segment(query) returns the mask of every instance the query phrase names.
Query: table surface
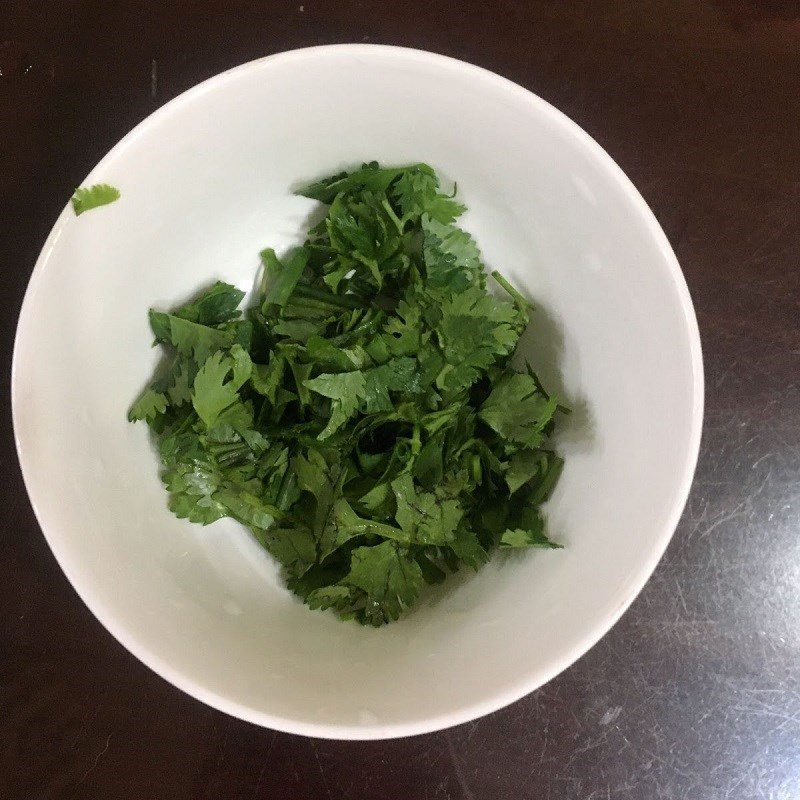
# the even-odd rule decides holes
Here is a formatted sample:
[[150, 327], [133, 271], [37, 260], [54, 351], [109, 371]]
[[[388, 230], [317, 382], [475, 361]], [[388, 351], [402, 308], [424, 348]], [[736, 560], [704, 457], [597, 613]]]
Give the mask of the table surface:
[[[184, 799], [299, 798], [519, 800], [800, 798], [800, 275], [800, 3], [787, 0], [585, 0], [581, 2], [419, 2], [196, 0], [174, 3], [86, 0], [4, 1], [0, 31], [0, 279], [2, 287], [2, 503], [6, 516], [0, 539], [0, 797], [30, 800], [42, 798]], [[313, 740], [260, 729], [203, 706], [169, 685], [130, 656], [93, 618], [62, 575], [34, 521], [17, 465], [10, 421], [9, 367], [16, 318], [30, 271], [52, 223], [72, 190], [110, 147], [146, 115], [187, 88], [221, 70], [263, 55], [300, 46], [345, 41], [391, 43], [428, 49], [477, 63], [519, 82], [563, 110], [601, 143], [637, 185], [667, 232], [681, 262], [696, 308], [704, 345], [707, 399], [702, 451], [691, 496], [672, 544], [639, 598], [612, 631], [573, 667], [529, 697], [481, 720], [432, 735], [385, 742], [354, 743]]]

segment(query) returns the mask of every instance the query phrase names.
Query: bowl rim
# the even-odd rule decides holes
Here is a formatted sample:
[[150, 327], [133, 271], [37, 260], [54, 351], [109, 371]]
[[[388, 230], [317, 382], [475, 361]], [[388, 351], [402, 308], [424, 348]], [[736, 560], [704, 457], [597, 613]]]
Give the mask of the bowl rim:
[[91, 184], [107, 162], [117, 156], [135, 139], [147, 133], [154, 124], [206, 92], [216, 90], [243, 73], [260, 69], [269, 63], [299, 62], [331, 55], [380, 55], [458, 71], [493, 86], [496, 91], [533, 105], [580, 143], [592, 157], [602, 163], [640, 214], [665, 261], [677, 291], [689, 343], [693, 387], [691, 429], [683, 469], [670, 512], [646, 558], [626, 586], [618, 603], [571, 648], [546, 667], [530, 673], [487, 699], [435, 716], [408, 722], [366, 726], [307, 722], [257, 710], [210, 690], [161, 658], [159, 654], [143, 644], [118, 620], [115, 611], [94, 595], [91, 585], [78, 585], [69, 568], [65, 547], [44, 527], [32, 488], [18, 416], [20, 372], [19, 345], [35, 289], [45, 269], [71, 209], [68, 201], [43, 245], [27, 285], [16, 326], [11, 369], [12, 418], [16, 450], [25, 485], [37, 522], [57, 561], [80, 598], [98, 620], [131, 654], [169, 683], [207, 705], [245, 721], [287, 733], [327, 739], [350, 740], [388, 739], [429, 733], [465, 723], [498, 710], [537, 690], [577, 661], [611, 629], [636, 598], [662, 558], [676, 528], [688, 498], [698, 458], [704, 410], [704, 375], [700, 332], [686, 281], [671, 245], [649, 206], [619, 165], [586, 131], [562, 112], [526, 88], [487, 69], [451, 57], [419, 49], [387, 45], [356, 43], [313, 46], [280, 52], [256, 59], [219, 73], [186, 90], [151, 113], [119, 141], [88, 174], [82, 185]]

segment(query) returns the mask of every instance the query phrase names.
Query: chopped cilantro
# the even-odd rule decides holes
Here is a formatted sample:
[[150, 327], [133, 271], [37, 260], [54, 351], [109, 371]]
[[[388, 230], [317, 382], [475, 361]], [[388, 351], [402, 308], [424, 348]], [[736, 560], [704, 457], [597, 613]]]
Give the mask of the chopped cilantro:
[[114, 187], [107, 184], [97, 184], [90, 187], [85, 187], [77, 188], [72, 196], [71, 201], [76, 216], [84, 212], [97, 207], [109, 204], [120, 198], [120, 191]]
[[[539, 506], [549, 497], [564, 462], [546, 445], [561, 407], [530, 370], [518, 373], [510, 363], [533, 306], [499, 273], [491, 273], [504, 292], [501, 298], [487, 292], [487, 277], [475, 239], [454, 224], [465, 207], [441, 190], [435, 172], [425, 164], [385, 169], [374, 162], [309, 185], [302, 193], [329, 205], [326, 218], [310, 230], [305, 244], [280, 259], [272, 249], [262, 250], [263, 276], [255, 303], [242, 314], [243, 291], [220, 281], [172, 312], [149, 311], [155, 341], [169, 351], [164, 367], [131, 407], [128, 419], [146, 421], [158, 440], [170, 509], [178, 516], [206, 525], [226, 516], [242, 522], [282, 567], [290, 588], [313, 609], [329, 609], [345, 618], [376, 626], [395, 620], [417, 600], [425, 584], [438, 583], [460, 566], [478, 570], [495, 548], [558, 548], [547, 536]], [[77, 213], [118, 197], [110, 187], [93, 187], [72, 199]]]

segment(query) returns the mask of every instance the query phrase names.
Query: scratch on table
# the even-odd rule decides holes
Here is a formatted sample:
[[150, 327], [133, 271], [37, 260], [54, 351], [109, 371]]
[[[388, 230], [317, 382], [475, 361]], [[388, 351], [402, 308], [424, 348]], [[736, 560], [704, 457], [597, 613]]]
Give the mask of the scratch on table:
[[158, 65], [156, 59], [151, 59], [150, 87], [151, 99], [156, 99], [158, 88]]
[[[687, 524], [692, 526], [686, 537], [687, 540], [691, 539], [698, 531], [708, 518], [708, 514], [710, 506], [710, 501], [706, 499], [703, 503], [703, 509], [698, 513], [696, 513], [690, 500], [689, 512], [687, 516]], [[703, 482], [697, 482], [697, 486], [704, 485]]]
[[469, 743], [475, 733], [478, 729], [479, 725], [478, 721], [472, 721], [469, 725], [469, 730], [466, 737], [466, 742]]
[[780, 213], [785, 217], [779, 225], [775, 225], [769, 224], [768, 228], [769, 232], [765, 239], [751, 252], [749, 258], [744, 259], [743, 264], [752, 264], [759, 263], [758, 258], [760, 256], [769, 258], [776, 250], [770, 250], [770, 246], [780, 239], [781, 236], [794, 227], [795, 221], [793, 215], [785, 213], [784, 209], [769, 215], [769, 219], [764, 221], [771, 223], [772, 219]]
[[[99, 710], [99, 706], [95, 705], [92, 709], [87, 711], [82, 720], [74, 740], [71, 745], [74, 749], [82, 737], [87, 733]], [[88, 703], [90, 696], [86, 695], [86, 702]]]
[[568, 762], [567, 761], [568, 766], [572, 764], [576, 756], [580, 755], [598, 747], [606, 741], [608, 736], [608, 732], [606, 732], [595, 738], [589, 738], [583, 746], [574, 750]]
[[770, 730], [770, 734], [776, 733], [784, 728], [788, 725], [793, 725], [800, 726], [800, 714], [788, 714], [765, 707], [750, 707], [742, 705], [735, 705], [732, 710], [741, 713], [777, 719], [781, 721], [777, 726]]
[[728, 800], [731, 796], [734, 790], [738, 789], [743, 783], [745, 779], [745, 775], [741, 775], [735, 782], [730, 785], [725, 794], [725, 799]]
[[746, 513], [746, 501], [742, 501], [731, 511], [721, 515], [704, 531], [699, 534], [699, 539], [704, 539], [720, 526], [729, 521]]
[[109, 735], [103, 748], [97, 755], [92, 765], [84, 774], [82, 780], [85, 780], [90, 773], [97, 767], [102, 756], [108, 751], [110, 744], [111, 735]]
[[459, 785], [466, 800], [475, 800], [475, 797], [470, 788], [463, 773], [459, 759], [457, 755], [452, 741], [452, 737], [449, 731], [446, 731], [445, 736], [450, 757]]
[[[218, 747], [217, 756], [214, 769], [219, 770], [224, 758], [229, 735], [230, 733], [230, 725], [227, 724], [227, 720], [223, 720], [222, 724], [224, 727], [221, 742]], [[218, 729], [215, 725], [214, 730], [214, 734], [217, 734]]]
[[751, 464], [751, 469], [755, 469], [765, 460], [771, 458], [776, 454], [770, 452], [763, 455]]
[[449, 791], [447, 787], [448, 782], [448, 778], [445, 776], [437, 785], [434, 791], [436, 796], [442, 795], [445, 800], [451, 800], [451, 796]]
[[331, 799], [332, 797], [331, 791], [323, 768], [319, 756], [315, 739], [311, 739], [311, 745], [325, 790], [327, 798]]
[[257, 800], [259, 790], [266, 771], [270, 763], [268, 759], [278, 735], [276, 730], [273, 734], [264, 756], [264, 763], [258, 777], [254, 791], [254, 800]]
[[601, 726], [605, 726], [613, 722], [618, 718], [622, 711], [622, 706], [614, 706], [616, 707], [609, 708], [603, 715], [600, 721]]
[[680, 582], [676, 577], [675, 583], [678, 596], [679, 599], [684, 612], [684, 613], [688, 615], [688, 609], [681, 587]]

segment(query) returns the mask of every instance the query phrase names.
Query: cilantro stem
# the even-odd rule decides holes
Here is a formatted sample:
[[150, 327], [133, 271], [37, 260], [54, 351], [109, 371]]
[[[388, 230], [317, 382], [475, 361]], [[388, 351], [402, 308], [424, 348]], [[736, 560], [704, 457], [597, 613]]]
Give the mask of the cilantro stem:
[[549, 460], [548, 466], [541, 480], [529, 500], [530, 505], [537, 505], [548, 499], [561, 473], [564, 463], [563, 459], [556, 455], [552, 455]]
[[401, 235], [402, 235], [405, 223], [405, 219], [401, 221], [394, 212], [388, 199], [384, 198], [382, 205], [387, 214], [394, 224]]
[[421, 450], [420, 427], [419, 423], [415, 423], [413, 428], [413, 432], [411, 442], [411, 452], [413, 456], [419, 455]]
[[297, 485], [297, 476], [293, 471], [287, 470], [282, 479], [276, 502], [276, 506], [282, 511], [287, 512], [293, 501], [293, 494]]
[[336, 295], [329, 291], [320, 289], [304, 284], [296, 284], [293, 294], [303, 298], [320, 301], [330, 305], [352, 310], [361, 309], [365, 307], [365, 303], [350, 295]]
[[330, 340], [332, 344], [338, 347], [346, 346], [349, 343], [357, 340], [366, 335], [376, 332], [382, 326], [385, 316], [382, 312], [374, 317], [349, 331], [343, 333], [338, 336], [334, 337]]
[[517, 304], [524, 308], [534, 309], [533, 304], [529, 301], [512, 285], [504, 277], [498, 270], [494, 270], [491, 274], [504, 290], [515, 300]]

